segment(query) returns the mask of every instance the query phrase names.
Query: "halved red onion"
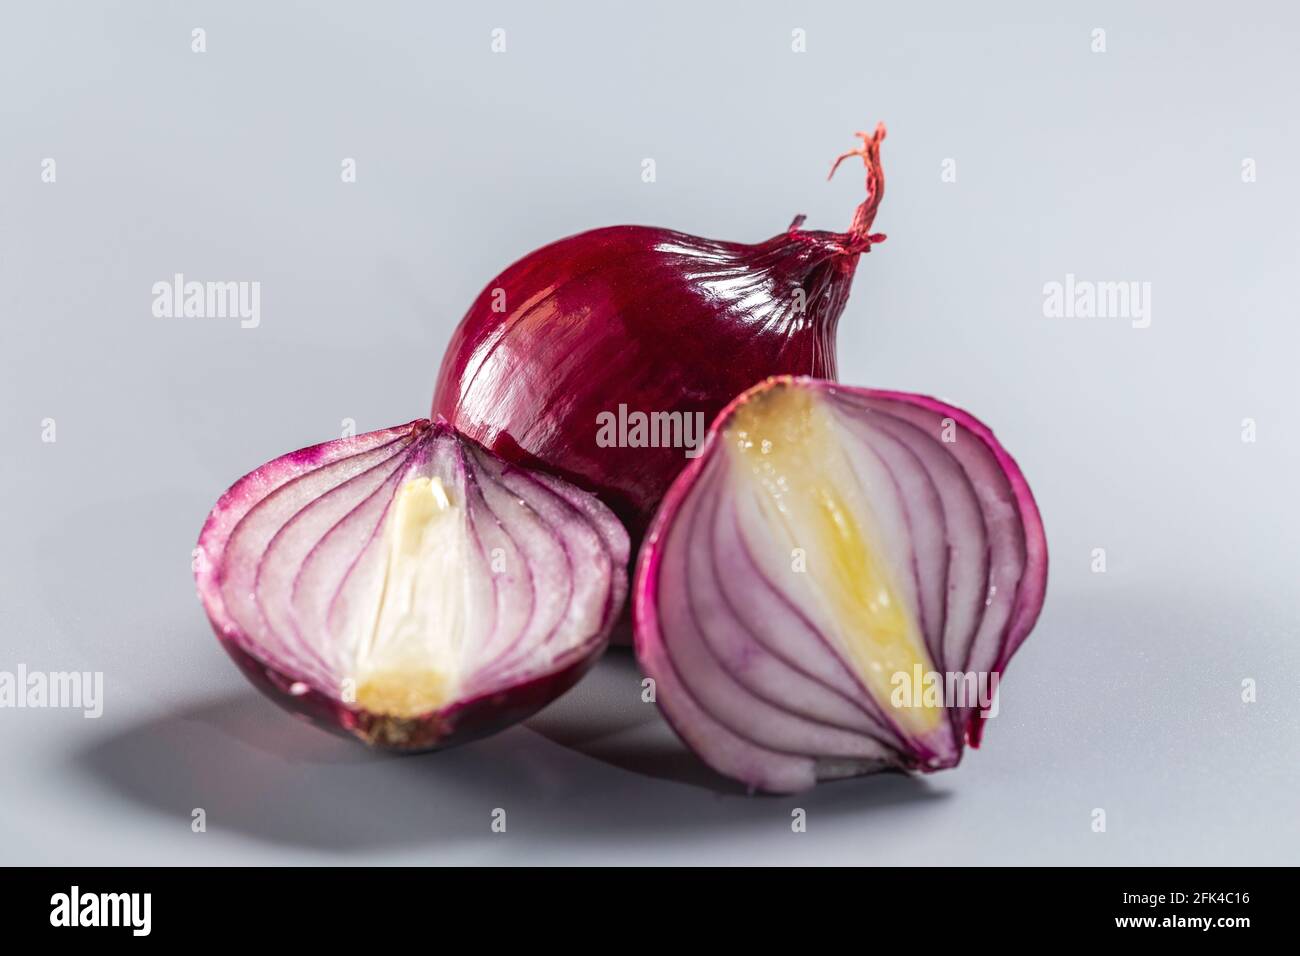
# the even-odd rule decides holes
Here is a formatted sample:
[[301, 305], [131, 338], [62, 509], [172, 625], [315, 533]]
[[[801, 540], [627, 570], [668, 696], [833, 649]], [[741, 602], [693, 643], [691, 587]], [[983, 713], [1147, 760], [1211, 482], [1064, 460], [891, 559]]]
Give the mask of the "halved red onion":
[[603, 650], [626, 597], [627, 534], [612, 513], [592, 496], [552, 477], [506, 464], [443, 422], [420, 421], [321, 444], [277, 458], [244, 477], [221, 497], [201, 531], [195, 563], [199, 595], [220, 641], [251, 681], [285, 707], [378, 746], [407, 750], [432, 749], [479, 737], [525, 718], [573, 685]]
[[[1024, 476], [987, 427], [960, 409], [924, 396], [864, 389], [789, 376], [770, 379], [739, 396], [714, 421], [702, 455], [675, 480], [652, 525], [637, 565], [633, 610], [637, 656], [664, 714], [683, 740], [711, 767], [756, 789], [795, 792], [824, 779], [889, 768], [929, 771], [955, 766], [966, 742], [978, 746], [987, 694], [1036, 620], [1046, 592], [1047, 554], [1042, 522]], [[937, 694], [925, 692], [933, 674], [941, 680]]]

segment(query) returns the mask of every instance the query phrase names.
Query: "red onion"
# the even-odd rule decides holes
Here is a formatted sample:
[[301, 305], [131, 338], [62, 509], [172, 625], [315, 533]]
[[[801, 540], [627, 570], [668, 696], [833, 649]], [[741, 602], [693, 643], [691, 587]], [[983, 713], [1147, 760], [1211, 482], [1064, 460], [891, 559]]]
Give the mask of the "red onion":
[[884, 190], [878, 150], [886, 132], [882, 124], [834, 165], [851, 155], [862, 156], [867, 169], [867, 193], [847, 232], [804, 231], [800, 215], [785, 232], [757, 245], [723, 242], [646, 226], [618, 226], [593, 230], [552, 243], [525, 256], [487, 284], [460, 323], [444, 356], [432, 410], [505, 459], [533, 468], [543, 468], [597, 494], [625, 523], [636, 546], [662, 497], [715, 414], [738, 393], [771, 374], [796, 373], [835, 378], [835, 333], [860, 255], [885, 236], [869, 231]]
[[[988, 700], [978, 695], [969, 675], [992, 687], [1036, 620], [1046, 592], [1047, 554], [1042, 522], [1024, 476], [987, 427], [959, 409], [922, 396], [849, 387], [806, 378], [773, 378], [740, 395], [714, 421], [703, 453], [677, 478], [659, 511], [638, 559], [633, 608], [637, 655], [663, 712], [686, 743], [714, 768], [757, 789], [796, 792], [824, 779], [891, 767], [928, 771], [955, 766], [966, 742], [977, 746]], [[961, 699], [921, 693], [931, 674], [965, 694]]]
[[603, 650], [626, 595], [627, 535], [615, 517], [593, 497], [551, 476], [537, 475], [501, 461], [442, 422], [420, 421], [314, 446], [272, 460], [237, 482], [217, 502], [202, 531], [194, 560], [200, 598], [222, 644], [253, 683], [286, 708], [381, 747], [420, 751], [462, 742], [523, 719], [572, 686]]

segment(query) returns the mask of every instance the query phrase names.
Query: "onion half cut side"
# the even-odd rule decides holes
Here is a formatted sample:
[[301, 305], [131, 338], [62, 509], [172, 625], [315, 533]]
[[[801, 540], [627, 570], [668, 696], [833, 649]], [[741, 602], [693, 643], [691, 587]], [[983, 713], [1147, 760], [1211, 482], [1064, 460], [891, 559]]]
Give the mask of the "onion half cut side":
[[573, 685], [601, 653], [626, 597], [627, 534], [612, 513], [593, 497], [559, 480], [508, 465], [443, 422], [420, 421], [321, 444], [277, 458], [242, 478], [221, 497], [204, 525], [194, 557], [199, 596], [220, 641], [251, 681], [286, 708], [377, 746], [402, 750], [429, 750], [486, 735], [527, 717]]
[[713, 423], [703, 453], [675, 480], [651, 528], [637, 565], [633, 610], [637, 656], [664, 714], [682, 739], [711, 767], [758, 790], [793, 793], [826, 779], [890, 768], [931, 771], [955, 766], [966, 743], [977, 746], [997, 680], [1039, 615], [1046, 589], [1047, 545], [1035, 501], [1020, 470], [987, 427], [963, 411], [931, 398], [786, 376], [769, 379], [734, 400]]

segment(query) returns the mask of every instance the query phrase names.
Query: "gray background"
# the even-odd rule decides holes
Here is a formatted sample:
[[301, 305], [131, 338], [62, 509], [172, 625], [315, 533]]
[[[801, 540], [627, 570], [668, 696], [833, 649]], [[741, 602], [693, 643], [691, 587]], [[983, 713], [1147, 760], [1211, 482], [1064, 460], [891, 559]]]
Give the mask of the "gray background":
[[[0, 863], [567, 862], [662, 863], [1295, 863], [1300, 855], [1297, 610], [1297, 308], [1299, 15], [1294, 4], [936, 4], [800, 3], [508, 4], [5, 3], [0, 21], [0, 414], [5, 448], [0, 483], [0, 667], [104, 672], [105, 714], [0, 709]], [[795, 798], [744, 797], [699, 768], [639, 697], [635, 665], [623, 653], [534, 720], [470, 748], [409, 760], [378, 756], [290, 719], [248, 687], [213, 639], [194, 594], [188, 557], [207, 509], [232, 480], [270, 457], [338, 434], [344, 417], [366, 430], [426, 415], [441, 351], [466, 305], [499, 269], [544, 241], [595, 226], [642, 221], [720, 238], [760, 241], [806, 211], [810, 227], [844, 228], [863, 189], [859, 165], [824, 183], [829, 161], [879, 118], [888, 122], [886, 198], [876, 224], [890, 239], [863, 259], [838, 339], [844, 381], [940, 394], [990, 421], [1030, 476], [1048, 528], [1053, 568], [1045, 613], [1002, 685], [1002, 712], [958, 770], [922, 780], [889, 775], [828, 785]], [[151, 286], [178, 271], [193, 279], [261, 281], [262, 323], [153, 318]], [[1043, 317], [1043, 284], [1064, 277], [1152, 282], [1152, 323]], [[507, 54], [489, 52], [491, 28], [507, 29]], [[494, 807], [508, 810], [508, 833], [489, 833]], [[790, 832], [791, 808], [807, 809], [807, 833]], [[192, 27], [207, 29], [207, 53], [190, 52]], [[208, 832], [190, 832], [191, 808], [207, 810]], [[358, 182], [340, 182], [342, 158], [357, 159]], [[658, 182], [640, 182], [642, 158], [656, 159]], [[1106, 29], [1107, 53], [1090, 52], [1092, 28]], [[43, 158], [57, 160], [57, 183], [40, 182]], [[1089, 571], [1095, 547], [1107, 549], [1107, 573]], [[807, 30], [807, 53], [790, 52], [794, 27]], [[1242, 679], [1257, 681], [1258, 702], [1240, 701]], [[57, 443], [41, 442], [43, 418], [57, 420]], [[1258, 442], [1242, 443], [1242, 419], [1256, 419]], [[957, 182], [940, 181], [943, 159], [957, 160]], [[1107, 810], [1107, 833], [1089, 829], [1096, 807]], [[1257, 161], [1258, 182], [1242, 183], [1244, 158]]]

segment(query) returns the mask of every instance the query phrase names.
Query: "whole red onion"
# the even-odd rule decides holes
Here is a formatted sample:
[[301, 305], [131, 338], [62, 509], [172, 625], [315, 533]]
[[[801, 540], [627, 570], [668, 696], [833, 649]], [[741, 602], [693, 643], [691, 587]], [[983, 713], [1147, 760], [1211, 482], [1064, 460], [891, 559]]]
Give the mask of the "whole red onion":
[[756, 245], [718, 241], [653, 227], [617, 226], [593, 230], [546, 245], [511, 265], [480, 293], [453, 335], [441, 367], [432, 412], [505, 459], [530, 468], [543, 468], [601, 497], [627, 525], [634, 549], [673, 479], [698, 450], [708, 423], [736, 395], [769, 375], [787, 373], [836, 378], [835, 333], [860, 255], [885, 236], [869, 231], [884, 190], [878, 150], [886, 132], [883, 124], [835, 162], [857, 154], [865, 162], [867, 195], [846, 232], [804, 231], [801, 214], [786, 231]]

